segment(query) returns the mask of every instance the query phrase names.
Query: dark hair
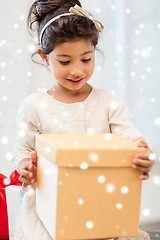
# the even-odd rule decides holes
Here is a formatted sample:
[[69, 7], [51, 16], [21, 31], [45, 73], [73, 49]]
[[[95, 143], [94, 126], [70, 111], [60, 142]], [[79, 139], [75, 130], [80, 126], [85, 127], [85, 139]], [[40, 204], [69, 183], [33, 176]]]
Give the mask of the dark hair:
[[[49, 25], [44, 32], [42, 38], [42, 51], [37, 51], [33, 53], [32, 57], [39, 52], [48, 55], [57, 45], [68, 41], [81, 39], [90, 40], [95, 48], [98, 42], [99, 33], [94, 24], [93, 21], [86, 17], [73, 14], [66, 17], [62, 17], [57, 20]], [[40, 41], [39, 37], [42, 29], [47, 22], [51, 19], [56, 16], [64, 13], [69, 12], [70, 7], [74, 7], [76, 4], [82, 7], [80, 2], [77, 0], [38, 0], [34, 2], [29, 10], [27, 21], [28, 26], [30, 31], [37, 31], [38, 39]], [[33, 24], [36, 23], [36, 27], [37, 28], [33, 29]]]

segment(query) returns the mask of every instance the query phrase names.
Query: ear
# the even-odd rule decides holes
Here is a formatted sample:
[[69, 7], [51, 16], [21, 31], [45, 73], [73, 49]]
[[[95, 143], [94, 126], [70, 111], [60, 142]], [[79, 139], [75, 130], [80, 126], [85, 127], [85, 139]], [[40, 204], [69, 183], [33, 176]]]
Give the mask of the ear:
[[45, 61], [47, 65], [48, 67], [49, 65], [48, 56], [42, 52], [44, 52], [44, 51], [42, 47], [41, 46], [38, 50], [38, 52], [43, 61]]

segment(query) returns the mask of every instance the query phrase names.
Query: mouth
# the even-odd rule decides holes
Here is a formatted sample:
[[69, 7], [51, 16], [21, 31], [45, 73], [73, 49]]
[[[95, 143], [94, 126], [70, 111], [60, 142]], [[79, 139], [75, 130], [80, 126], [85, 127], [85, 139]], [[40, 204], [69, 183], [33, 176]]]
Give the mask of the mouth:
[[82, 79], [67, 79], [67, 81], [72, 82], [70, 83], [76, 84], [80, 83], [84, 78], [80, 78]]

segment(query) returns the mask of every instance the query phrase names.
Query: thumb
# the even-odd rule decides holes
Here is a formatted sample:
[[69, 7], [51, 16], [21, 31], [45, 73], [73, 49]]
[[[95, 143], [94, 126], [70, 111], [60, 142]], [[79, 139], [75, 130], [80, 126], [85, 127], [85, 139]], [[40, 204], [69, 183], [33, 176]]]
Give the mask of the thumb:
[[37, 165], [37, 152], [36, 151], [32, 151], [30, 155], [31, 157], [31, 161], [36, 167]]

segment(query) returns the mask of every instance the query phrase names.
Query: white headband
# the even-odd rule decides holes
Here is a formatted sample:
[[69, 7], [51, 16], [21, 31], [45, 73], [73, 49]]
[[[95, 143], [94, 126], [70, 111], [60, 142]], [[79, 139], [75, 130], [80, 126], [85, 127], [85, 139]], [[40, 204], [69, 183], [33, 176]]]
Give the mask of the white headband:
[[76, 4], [75, 6], [70, 8], [68, 13], [61, 14], [53, 18], [45, 24], [45, 25], [42, 29], [40, 35], [40, 45], [42, 45], [42, 36], [45, 30], [50, 24], [58, 19], [63, 16], [73, 15], [74, 14], [86, 17], [92, 20], [94, 23], [96, 27], [99, 32], [102, 32], [104, 28], [103, 24], [101, 22], [94, 18], [90, 15], [89, 14], [89, 13]]

